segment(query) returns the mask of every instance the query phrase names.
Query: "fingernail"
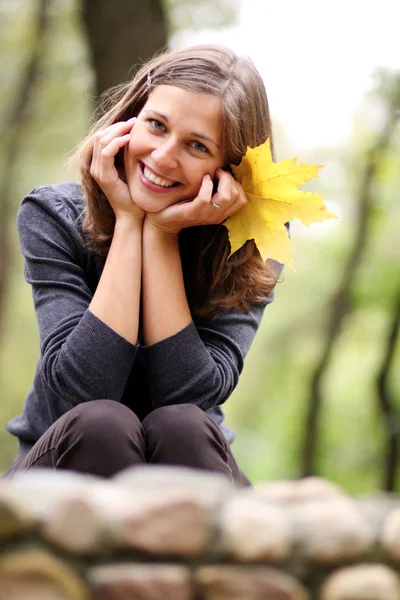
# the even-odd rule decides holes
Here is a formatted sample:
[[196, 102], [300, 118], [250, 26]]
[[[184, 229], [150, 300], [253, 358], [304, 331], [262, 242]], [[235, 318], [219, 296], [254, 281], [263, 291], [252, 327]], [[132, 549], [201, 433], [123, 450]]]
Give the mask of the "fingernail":
[[209, 180], [211, 180], [211, 178], [209, 174], [205, 174], [204, 177], [204, 179]]
[[136, 121], [137, 117], [133, 117], [131, 118], [126, 122], [130, 123]]

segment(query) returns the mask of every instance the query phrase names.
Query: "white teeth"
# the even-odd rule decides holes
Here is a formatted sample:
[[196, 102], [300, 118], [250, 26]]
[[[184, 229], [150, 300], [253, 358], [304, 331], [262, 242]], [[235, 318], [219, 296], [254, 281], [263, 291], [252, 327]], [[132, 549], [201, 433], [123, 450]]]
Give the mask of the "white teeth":
[[155, 183], [157, 185], [164, 187], [170, 187], [175, 184], [173, 183], [175, 182], [170, 182], [163, 179], [155, 175], [144, 165], [143, 171], [145, 178], [151, 182]]

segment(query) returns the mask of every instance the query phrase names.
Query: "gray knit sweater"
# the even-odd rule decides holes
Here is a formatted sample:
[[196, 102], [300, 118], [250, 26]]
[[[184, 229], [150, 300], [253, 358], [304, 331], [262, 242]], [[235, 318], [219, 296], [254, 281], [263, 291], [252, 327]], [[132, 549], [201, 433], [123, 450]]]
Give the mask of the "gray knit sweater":
[[240, 314], [233, 310], [228, 310], [213, 318], [194, 318], [192, 323], [176, 334], [151, 346], [144, 346], [140, 331], [138, 344], [133, 345], [120, 336], [89, 311], [88, 307], [100, 278], [103, 262], [88, 251], [84, 244], [81, 224], [84, 202], [80, 187], [75, 183], [63, 183], [34, 189], [23, 201], [17, 218], [21, 249], [25, 259], [25, 279], [31, 284], [40, 337], [40, 355], [33, 383], [28, 393], [22, 414], [7, 424], [8, 431], [20, 439], [20, 455], [24, 455], [48, 428], [62, 415], [79, 403], [96, 399], [110, 399], [127, 405], [142, 419], [156, 407], [180, 403], [194, 403], [204, 410], [220, 426], [229, 442], [233, 441], [234, 433], [222, 425], [223, 416], [220, 406], [230, 395], [237, 384], [244, 360], [261, 320], [265, 305], [255, 305], [248, 314]]

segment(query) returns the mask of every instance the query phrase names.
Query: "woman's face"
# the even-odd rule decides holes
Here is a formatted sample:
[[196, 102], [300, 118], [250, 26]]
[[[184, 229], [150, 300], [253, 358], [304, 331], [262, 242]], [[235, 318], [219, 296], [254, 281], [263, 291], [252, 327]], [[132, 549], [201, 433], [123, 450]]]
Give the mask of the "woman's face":
[[136, 204], [147, 212], [158, 212], [171, 205], [186, 200], [192, 200], [197, 196], [204, 175], [209, 174], [213, 179], [216, 169], [224, 165], [224, 151], [222, 147], [222, 110], [220, 101], [217, 97], [207, 94], [191, 92], [174, 86], [160, 85], [153, 90], [138, 117], [131, 134], [131, 138], [125, 152], [125, 175], [132, 199]]

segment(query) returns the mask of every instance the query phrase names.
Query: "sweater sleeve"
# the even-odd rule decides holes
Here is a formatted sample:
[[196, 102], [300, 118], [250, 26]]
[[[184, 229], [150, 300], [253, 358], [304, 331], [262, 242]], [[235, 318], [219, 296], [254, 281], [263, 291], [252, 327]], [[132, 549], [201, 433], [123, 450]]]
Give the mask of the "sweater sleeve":
[[260, 304], [255, 306], [245, 315], [230, 309], [213, 318], [194, 321], [185, 328], [173, 336], [146, 348], [149, 380], [154, 408], [165, 405], [191, 402], [206, 410], [223, 403], [231, 394], [238, 382], [245, 358], [258, 328], [266, 305]]
[[93, 293], [89, 287], [87, 269], [89, 262], [88, 254], [83, 242], [81, 230], [77, 223], [78, 211], [71, 210], [72, 202], [68, 192], [77, 189], [76, 184], [61, 184], [57, 186], [47, 186], [33, 190], [22, 202], [17, 221], [21, 248], [25, 261], [25, 279], [31, 285], [36, 316], [39, 328], [42, 377], [52, 391], [72, 405], [98, 398], [107, 398], [120, 401], [138, 348], [121, 337], [88, 310]]

